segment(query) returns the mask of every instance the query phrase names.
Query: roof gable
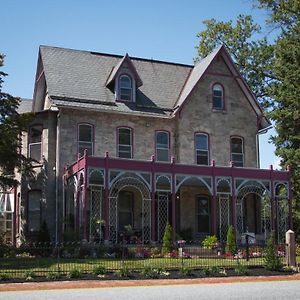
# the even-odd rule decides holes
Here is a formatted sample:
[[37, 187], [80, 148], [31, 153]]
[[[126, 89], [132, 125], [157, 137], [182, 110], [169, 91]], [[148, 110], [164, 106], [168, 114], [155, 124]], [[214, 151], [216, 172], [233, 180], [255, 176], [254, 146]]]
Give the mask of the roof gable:
[[116, 77], [120, 70], [121, 71], [124, 66], [128, 67], [134, 76], [135, 82], [136, 82], [136, 86], [139, 87], [143, 85], [143, 83], [135, 67], [132, 62], [127, 53], [126, 54], [123, 58], [113, 69], [107, 80], [106, 86], [111, 87], [112, 85], [112, 84], [116, 78]]

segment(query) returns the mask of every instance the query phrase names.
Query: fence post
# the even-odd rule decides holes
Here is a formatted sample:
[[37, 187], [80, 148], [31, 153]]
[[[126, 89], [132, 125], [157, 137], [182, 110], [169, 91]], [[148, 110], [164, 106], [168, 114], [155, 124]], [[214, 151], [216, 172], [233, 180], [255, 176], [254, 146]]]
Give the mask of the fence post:
[[296, 268], [296, 260], [295, 241], [295, 234], [292, 230], [288, 230], [286, 233], [286, 260], [287, 266], [293, 267]]

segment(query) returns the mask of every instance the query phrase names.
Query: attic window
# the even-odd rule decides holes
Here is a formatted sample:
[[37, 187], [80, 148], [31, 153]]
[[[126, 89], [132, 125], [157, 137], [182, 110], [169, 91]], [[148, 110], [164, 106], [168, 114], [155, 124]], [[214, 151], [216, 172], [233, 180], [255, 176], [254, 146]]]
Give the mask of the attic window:
[[132, 82], [131, 78], [127, 75], [121, 75], [119, 78], [119, 92], [120, 100], [127, 101], [132, 101]]
[[223, 87], [219, 84], [214, 84], [213, 89], [213, 109], [220, 110], [224, 110], [224, 92]]

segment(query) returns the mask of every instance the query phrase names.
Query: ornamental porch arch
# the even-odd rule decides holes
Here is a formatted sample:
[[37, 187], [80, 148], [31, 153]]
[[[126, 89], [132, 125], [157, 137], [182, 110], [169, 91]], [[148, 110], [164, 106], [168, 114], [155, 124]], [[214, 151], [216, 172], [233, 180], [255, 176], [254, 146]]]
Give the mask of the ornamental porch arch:
[[[127, 224], [134, 228], [141, 231], [141, 242], [145, 243], [150, 241], [151, 237], [151, 195], [149, 190], [145, 183], [138, 177], [130, 176], [120, 178], [114, 182], [110, 189], [109, 196], [109, 240], [113, 242], [119, 242], [120, 220], [120, 209], [125, 202], [121, 203], [122, 200], [120, 196], [120, 192], [125, 191], [136, 191], [139, 195], [139, 199], [134, 199], [134, 203], [135, 203], [140, 207], [139, 211], [133, 211], [132, 222], [134, 224]], [[139, 221], [138, 217], [142, 218], [139, 226], [137, 226], [141, 228], [135, 228], [135, 223]], [[127, 213], [129, 214], [132, 212], [128, 211]], [[128, 202], [128, 198], [126, 201]]]

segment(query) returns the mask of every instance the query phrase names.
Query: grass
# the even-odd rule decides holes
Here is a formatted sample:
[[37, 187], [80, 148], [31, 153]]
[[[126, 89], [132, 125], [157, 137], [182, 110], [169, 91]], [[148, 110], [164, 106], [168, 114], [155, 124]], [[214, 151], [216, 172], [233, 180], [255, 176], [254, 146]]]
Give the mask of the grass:
[[[151, 268], [163, 268], [167, 270], [187, 268], [196, 269], [208, 267], [233, 268], [236, 266], [236, 259], [214, 258], [194, 258], [190, 259], [172, 258], [158, 258], [136, 259], [84, 259], [63, 258], [58, 260], [57, 258], [24, 258], [4, 259], [0, 259], [0, 272], [4, 272], [15, 278], [22, 278], [27, 272], [32, 272], [37, 276], [44, 276], [50, 273], [68, 274], [71, 270], [80, 270], [84, 273], [90, 273], [92, 274], [97, 266], [105, 267], [107, 272], [114, 272], [121, 269], [140, 270], [151, 265]], [[254, 266], [262, 266], [264, 263], [262, 258], [254, 258], [247, 261], [244, 259], [239, 259], [239, 263], [245, 267]]]

